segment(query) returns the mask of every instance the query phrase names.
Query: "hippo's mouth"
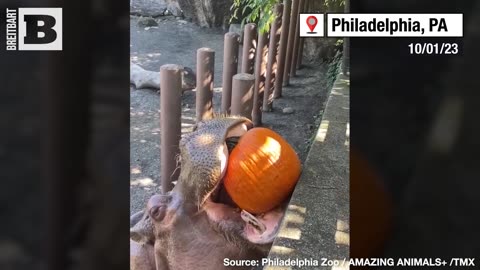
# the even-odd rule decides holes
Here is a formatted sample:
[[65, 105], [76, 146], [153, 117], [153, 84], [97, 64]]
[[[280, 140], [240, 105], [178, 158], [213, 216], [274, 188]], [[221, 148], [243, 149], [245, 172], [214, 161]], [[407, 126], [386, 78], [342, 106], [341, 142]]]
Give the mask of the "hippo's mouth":
[[239, 140], [248, 130], [252, 128], [251, 123], [240, 123], [230, 127], [226, 133], [224, 142], [220, 152], [222, 153], [220, 158], [221, 162], [221, 175], [216, 181], [217, 183], [205, 202], [204, 207], [210, 219], [214, 222], [224, 224], [227, 222], [237, 223], [235, 224], [242, 229], [244, 237], [252, 243], [264, 244], [273, 242], [278, 230], [280, 222], [283, 216], [283, 210], [280, 206], [270, 211], [258, 215], [254, 215], [246, 211], [241, 209], [235, 204], [226, 191], [223, 184], [223, 178], [226, 172], [228, 163], [228, 156]]
[[223, 179], [226, 173], [228, 165], [228, 161], [229, 155], [240, 139], [248, 130], [253, 127], [249, 124], [242, 123], [231, 127], [225, 136], [225, 141], [221, 147], [220, 155], [221, 165], [221, 174], [213, 191], [209, 198], [213, 202], [217, 203], [221, 203], [232, 206], [232, 207], [236, 207], [235, 203], [232, 200], [226, 191], [223, 184]]

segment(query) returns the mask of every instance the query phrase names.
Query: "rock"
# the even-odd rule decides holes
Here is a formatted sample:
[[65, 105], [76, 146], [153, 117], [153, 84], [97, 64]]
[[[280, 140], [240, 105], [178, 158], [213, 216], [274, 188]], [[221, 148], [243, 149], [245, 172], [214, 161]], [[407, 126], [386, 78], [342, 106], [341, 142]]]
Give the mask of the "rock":
[[287, 107], [285, 108], [281, 111], [285, 114], [290, 114], [294, 113], [294, 109], [290, 107]]
[[241, 26], [241, 24], [231, 24], [229, 27], [229, 32], [233, 32], [239, 34], [240, 36], [240, 44], [244, 43], [243, 42], [243, 34], [244, 32]]
[[[337, 46], [337, 40], [342, 38], [326, 38], [319, 39], [309, 38], [305, 39], [304, 45], [303, 54], [304, 63], [309, 62], [315, 62], [330, 61], [334, 57], [337, 50], [341, 49], [341, 46]], [[323, 1], [312, 1], [312, 9], [320, 13], [343, 13], [344, 11], [343, 5], [340, 3], [343, 1], [332, 1], [330, 5], [326, 6]]]
[[148, 17], [155, 17], [164, 16], [165, 11], [167, 7], [167, 5], [164, 0], [131, 0], [130, 3], [130, 14], [132, 15]]
[[140, 16], [154, 17], [172, 15], [176, 17], [187, 17], [203, 27], [218, 27], [227, 25], [231, 15], [230, 7], [232, 6], [233, 0], [224, 0], [220, 1], [216, 0], [204, 0], [200, 1], [196, 0], [132, 0], [130, 4], [130, 14]]
[[[130, 83], [134, 85], [138, 89], [147, 88], [160, 89], [160, 76], [159, 72], [149, 71], [144, 69], [138, 65], [131, 63], [130, 66]], [[183, 67], [182, 78], [182, 91], [190, 90], [195, 88], [196, 84], [196, 76], [192, 69], [187, 67]]]
[[148, 71], [139, 66], [135, 64], [131, 63], [130, 68], [130, 83], [136, 85], [134, 86], [138, 89], [143, 88], [152, 88], [159, 89], [160, 87], [160, 79], [159, 72]]
[[184, 16], [183, 12], [178, 3], [178, 2], [177, 2], [172, 1], [168, 4], [167, 9], [173, 16], [180, 18], [183, 18]]
[[177, 2], [184, 15], [188, 18], [192, 18], [194, 22], [198, 23], [201, 27], [217, 27], [224, 26], [228, 22], [231, 13], [230, 8], [232, 6], [233, 0], [224, 0], [220, 1], [216, 0], [205, 0], [201, 1], [195, 0], [166, 0], [172, 2]]
[[181, 24], [187, 24], [188, 22], [184, 20], [178, 20], [178, 23]]
[[138, 20], [138, 25], [142, 27], [145, 27], [158, 26], [158, 23], [151, 17], [140, 17]]

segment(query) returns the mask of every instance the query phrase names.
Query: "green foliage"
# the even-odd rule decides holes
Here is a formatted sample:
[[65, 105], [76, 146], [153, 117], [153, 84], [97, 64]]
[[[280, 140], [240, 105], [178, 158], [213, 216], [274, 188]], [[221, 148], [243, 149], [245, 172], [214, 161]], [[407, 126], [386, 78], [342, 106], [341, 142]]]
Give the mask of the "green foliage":
[[[242, 26], [247, 23], [255, 23], [259, 29], [262, 34], [268, 31], [272, 22], [275, 20], [274, 8], [275, 4], [282, 2], [281, 0], [234, 0], [231, 7], [232, 15], [230, 19], [230, 23], [235, 20], [241, 18], [241, 22]], [[326, 9], [325, 10], [336, 7], [344, 7], [346, 0], [324, 0], [323, 3]], [[317, 1], [315, 0], [309, 0], [312, 1]]]
[[343, 54], [341, 50], [337, 50], [335, 55], [333, 59], [328, 63], [327, 80], [327, 88], [330, 89], [333, 85], [339, 73], [340, 73], [343, 56]]
[[234, 0], [231, 9], [233, 12], [230, 22], [235, 19], [238, 19], [239, 16], [243, 18], [241, 21], [242, 26], [247, 23], [255, 23], [261, 33], [268, 32], [271, 24], [275, 19], [274, 8], [275, 4], [279, 3], [279, 0]]
[[339, 7], [344, 7], [345, 5], [345, 1], [347, 0], [325, 0], [324, 4], [328, 11], [330, 8]]

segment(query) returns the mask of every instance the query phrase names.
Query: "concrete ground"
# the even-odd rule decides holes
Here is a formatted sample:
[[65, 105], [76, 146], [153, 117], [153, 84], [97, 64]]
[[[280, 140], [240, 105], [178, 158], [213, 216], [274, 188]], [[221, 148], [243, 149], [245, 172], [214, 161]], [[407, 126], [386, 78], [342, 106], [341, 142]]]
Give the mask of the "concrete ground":
[[142, 27], [137, 24], [138, 17], [132, 16], [130, 23], [130, 28], [131, 50], [130, 57], [132, 62], [141, 66], [146, 70], [159, 71], [160, 66], [166, 64], [177, 64], [189, 67], [196, 71], [196, 57], [197, 49], [204, 47], [208, 47], [215, 50], [215, 65], [214, 84], [216, 88], [221, 85], [222, 76], [223, 52], [223, 38], [224, 31], [220, 29], [213, 29], [203, 28], [191, 23], [172, 16], [165, 16], [155, 19], [159, 26], [149, 27]]
[[[311, 269], [348, 269], [346, 265], [342, 264], [344, 259], [349, 260], [349, 122], [349, 78], [340, 73], [331, 91], [320, 126], [305, 162], [302, 175], [293, 194], [279, 232], [269, 256], [270, 259], [283, 259], [317, 260], [320, 264], [324, 262], [328, 264], [306, 268]], [[267, 267], [264, 269], [298, 269], [301, 267]]]

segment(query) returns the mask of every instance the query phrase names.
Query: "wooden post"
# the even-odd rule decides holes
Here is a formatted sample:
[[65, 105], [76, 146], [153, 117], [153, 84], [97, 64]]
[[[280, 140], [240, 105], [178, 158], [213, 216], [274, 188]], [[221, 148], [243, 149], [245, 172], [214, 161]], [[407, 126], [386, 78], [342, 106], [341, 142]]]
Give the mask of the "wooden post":
[[238, 67], [238, 63], [239, 43], [240, 35], [234, 32], [230, 32], [225, 34], [224, 41], [223, 81], [222, 86], [222, 95], [221, 112], [226, 114], [230, 113], [231, 100], [232, 92], [232, 82], [233, 76], [237, 73]]
[[181, 136], [181, 105], [182, 83], [181, 75], [183, 68], [178, 65], [163, 65], [160, 69], [160, 89], [161, 93], [160, 98], [161, 113], [160, 118], [161, 144], [161, 183], [162, 193], [165, 194], [173, 188], [172, 180], [173, 182], [178, 177], [180, 171], [175, 169], [177, 168], [176, 157], [179, 153], [179, 143]]
[[296, 14], [292, 14], [292, 18], [294, 15], [296, 18], [295, 34], [294, 36], [295, 40], [294, 41], [294, 45], [293, 49], [292, 56], [290, 71], [290, 76], [295, 77], [296, 75], [297, 66], [297, 62], [299, 50], [300, 41], [299, 32], [300, 25], [299, 20], [299, 15], [300, 11], [304, 5], [305, 1], [306, 0], [300, 0], [299, 3], [299, 8], [297, 13]]
[[284, 0], [284, 7], [283, 11], [282, 20], [280, 27], [281, 34], [279, 48], [279, 52], [277, 58], [277, 63], [278, 63], [277, 67], [276, 78], [274, 84], [274, 91], [273, 98], [280, 98], [282, 95], [283, 82], [284, 74], [284, 70], [286, 58], [286, 53], [288, 40], [291, 5], [291, 0]]
[[[304, 47], [305, 39], [306, 38], [302, 37], [300, 39], [298, 55], [297, 60], [297, 69], [300, 69], [302, 65], [303, 57], [303, 51]], [[306, 0], [303, 2], [305, 2], [304, 6], [303, 13], [307, 13], [310, 11], [313, 0]]]
[[197, 62], [196, 105], [196, 122], [213, 118], [213, 93], [214, 71], [214, 61], [215, 53], [213, 49], [207, 48], [201, 48], [197, 50]]
[[292, 3], [292, 9], [290, 23], [288, 40], [286, 57], [284, 70], [283, 85], [285, 86], [289, 85], [290, 75], [290, 71], [292, 63], [292, 58], [294, 43], [295, 41], [296, 27], [298, 19], [297, 16], [298, 12], [299, 2], [301, 0], [293, 0]]
[[255, 70], [255, 78], [254, 93], [253, 102], [252, 121], [255, 126], [260, 126], [262, 123], [262, 113], [261, 109], [263, 100], [265, 85], [265, 80], [266, 64], [268, 49], [268, 33], [266, 32], [264, 33], [259, 33], [258, 38], [258, 46], [256, 55]]
[[241, 73], [246, 73], [253, 74], [254, 70], [254, 62], [256, 47], [256, 36], [257, 28], [254, 23], [250, 23], [245, 25], [244, 30], [243, 49]]
[[270, 31], [269, 49], [268, 56], [264, 93], [262, 111], [271, 111], [272, 109], [273, 92], [274, 90], [273, 86], [278, 74], [278, 65], [277, 60], [279, 56], [279, 44], [281, 29], [281, 24], [283, 8], [283, 4], [275, 4], [275, 20], [272, 24]]
[[255, 77], [253, 74], [244, 73], [240, 73], [233, 76], [232, 97], [231, 114], [246, 117], [251, 120], [252, 119], [253, 101], [253, 92]]

